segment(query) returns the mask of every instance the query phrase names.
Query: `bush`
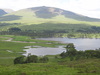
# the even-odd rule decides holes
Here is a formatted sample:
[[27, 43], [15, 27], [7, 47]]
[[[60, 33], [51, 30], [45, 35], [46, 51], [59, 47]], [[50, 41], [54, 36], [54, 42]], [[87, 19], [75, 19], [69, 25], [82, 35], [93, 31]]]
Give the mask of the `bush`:
[[21, 56], [14, 59], [14, 64], [21, 64], [25, 63], [25, 56]]
[[49, 61], [48, 57], [45, 56], [41, 58], [40, 57], [39, 62], [43, 63], [47, 63]]
[[31, 55], [27, 57], [26, 62], [27, 63], [37, 63], [38, 61], [38, 57], [35, 55]]
[[21, 31], [21, 29], [16, 27], [12, 28], [9, 28], [9, 32], [17, 32]]

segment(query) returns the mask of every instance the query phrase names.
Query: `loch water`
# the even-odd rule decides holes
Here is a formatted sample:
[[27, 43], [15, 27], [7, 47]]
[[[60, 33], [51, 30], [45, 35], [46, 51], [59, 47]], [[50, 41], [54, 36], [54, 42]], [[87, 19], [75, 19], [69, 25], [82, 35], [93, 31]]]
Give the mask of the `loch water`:
[[[76, 38], [38, 38], [36, 39], [45, 40], [58, 41], [59, 41], [63, 43], [73, 43], [76, 49], [79, 50], [94, 50], [100, 48], [100, 39], [95, 39], [83, 38], [85, 39], [80, 38], [74, 39]], [[47, 47], [42, 47], [38, 46], [35, 48], [30, 47], [32, 46], [26, 46], [26, 48], [28, 48], [23, 50], [27, 52], [24, 54], [23, 55], [27, 56], [30, 52], [32, 56], [33, 55], [41, 56], [48, 55], [54, 55], [59, 54], [66, 51], [67, 50], [63, 47], [65, 46], [59, 46], [55, 48]]]

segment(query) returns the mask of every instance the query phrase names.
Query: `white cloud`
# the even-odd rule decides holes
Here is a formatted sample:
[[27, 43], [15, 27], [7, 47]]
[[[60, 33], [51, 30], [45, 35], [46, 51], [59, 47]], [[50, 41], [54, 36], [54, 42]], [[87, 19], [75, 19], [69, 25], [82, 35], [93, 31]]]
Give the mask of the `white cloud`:
[[49, 6], [61, 8], [67, 10], [69, 10], [77, 13], [82, 14], [87, 16], [100, 18], [100, 0], [0, 0], [0, 8], [10, 8], [14, 10], [17, 10], [31, 7], [42, 6]]
[[26, 8], [30, 7], [41, 6], [48, 6], [59, 7], [61, 4], [61, 2], [64, 3], [62, 2], [66, 0], [0, 0], [0, 7], [3, 8], [1, 7], [6, 8], [11, 8], [15, 10]]
[[69, 7], [65, 8], [67, 10], [73, 11], [77, 13], [85, 15], [91, 17], [100, 18], [100, 10], [97, 11], [97, 9], [100, 9], [100, 0], [70, 0], [70, 1], [67, 6]]

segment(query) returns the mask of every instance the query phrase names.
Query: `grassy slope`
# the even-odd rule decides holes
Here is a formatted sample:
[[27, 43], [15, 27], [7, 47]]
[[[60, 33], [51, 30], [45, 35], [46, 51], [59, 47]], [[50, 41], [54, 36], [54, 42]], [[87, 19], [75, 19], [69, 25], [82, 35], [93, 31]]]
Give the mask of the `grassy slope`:
[[[83, 28], [87, 28], [88, 26], [96, 26], [100, 26], [100, 22], [93, 22], [83, 21], [79, 21], [74, 19], [66, 18], [65, 16], [61, 15], [54, 17], [50, 19], [45, 19], [36, 17], [35, 13], [29, 10], [28, 11], [26, 10], [22, 10], [18, 11], [5, 15], [6, 16], [12, 15], [21, 16], [19, 19], [10, 21], [1, 21], [2, 23], [6, 22], [4, 23], [20, 23], [18, 25], [14, 25], [2, 26], [0, 27], [0, 31], [5, 31], [10, 28], [13, 27], [20, 27], [22, 29], [28, 29], [26, 30], [30, 29], [35, 30], [33, 29], [41, 30], [39, 29], [44, 30], [43, 26], [42, 28], [43, 24], [41, 23], [47, 23], [47, 25], [45, 29], [47, 30], [50, 29], [54, 29], [55, 31], [55, 27], [60, 29], [69, 29], [67, 28], [72, 29], [74, 28], [75, 30]], [[63, 26], [65, 25], [59, 25], [61, 26], [55, 25], [57, 26], [50, 25], [50, 23], [56, 24], [60, 23], [67, 24], [74, 24], [72, 25], [67, 25]], [[42, 26], [39, 27], [40, 24]], [[10, 16], [8, 19], [11, 18]], [[38, 23], [38, 26], [35, 26], [37, 25]], [[83, 25], [84, 26], [81, 25], [82, 23]], [[87, 24], [85, 25], [83, 24]], [[87, 25], [88, 25], [87, 27], [86, 25]], [[74, 25], [75, 24], [77, 25]]]
[[[5, 16], [10, 15], [22, 16], [21, 19], [12, 21], [7, 21], [5, 22], [16, 23], [22, 23], [30, 25], [31, 24], [38, 24], [50, 22], [59, 23], [65, 23], [76, 24], [80, 24], [80, 23], [84, 24], [88, 24], [92, 25], [100, 26], [99, 23], [100, 25], [100, 22], [90, 22], [82, 21], [78, 21], [73, 19], [67, 18], [62, 15], [57, 16], [51, 19], [49, 19], [37, 18], [35, 14], [31, 11], [23, 10], [21, 10], [10, 14], [8, 14]], [[24, 14], [24, 12], [25, 12], [25, 13]]]

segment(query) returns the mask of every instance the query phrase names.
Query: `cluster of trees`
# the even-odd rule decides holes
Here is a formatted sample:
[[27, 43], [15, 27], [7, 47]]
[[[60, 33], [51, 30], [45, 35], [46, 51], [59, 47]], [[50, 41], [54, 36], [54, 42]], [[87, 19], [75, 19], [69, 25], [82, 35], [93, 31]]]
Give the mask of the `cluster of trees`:
[[19, 25], [21, 23], [0, 23], [0, 27], [8, 26], [15, 25]]
[[99, 33], [100, 31], [100, 27], [92, 26], [91, 25], [92, 30], [96, 33]]
[[13, 28], [9, 28], [8, 31], [11, 32], [20, 32], [22, 30], [19, 28], [15, 27]]
[[[90, 38], [92, 37], [87, 35], [90, 34], [95, 33], [93, 34], [98, 33], [99, 35], [100, 31], [100, 27], [95, 26], [91, 26], [83, 24], [58, 24], [46, 23], [42, 23], [44, 24], [34, 25], [26, 25], [19, 28], [17, 27], [13, 27], [8, 29], [7, 31], [2, 30], [1, 32], [0, 30], [0, 34], [3, 35], [17, 35], [30, 36], [35, 38], [36, 37], [53, 37], [58, 36], [56, 37], [61, 37], [65, 34], [69, 34], [65, 37], [72, 38], [70, 37], [75, 37], [76, 39], [76, 35], [73, 34], [78, 33], [82, 33], [78, 35], [80, 35], [80, 38]], [[16, 26], [20, 24], [21, 23], [0, 23], [0, 27], [9, 26], [9, 28], [11, 24], [12, 27], [12, 25]], [[97, 39], [99, 37], [95, 35]], [[85, 34], [83, 35], [81, 37], [81, 34]]]
[[91, 58], [100, 58], [100, 49], [94, 50], [89, 50], [81, 51], [77, 51], [72, 43], [70, 44], [69, 44], [64, 48], [66, 48], [66, 52], [61, 53], [60, 55], [62, 58], [69, 57], [71, 61], [72, 60], [76, 60], [84, 58], [86, 59]]
[[42, 36], [48, 37], [52, 37], [56, 34], [52, 31], [44, 31], [46, 30], [42, 31], [30, 30], [21, 30], [20, 28], [14, 27], [13, 28], [9, 28], [8, 31], [1, 31], [0, 34], [3, 35], [21, 35], [25, 36], [38, 37], [44, 37]]
[[30, 55], [30, 53], [27, 57], [23, 56], [17, 57], [14, 59], [14, 64], [19, 64], [32, 63], [47, 63], [49, 61], [48, 57], [44, 56], [40, 58], [37, 57], [39, 56], [34, 55]]
[[92, 26], [89, 28], [82, 28], [77, 30], [77, 32], [86, 33], [100, 33], [100, 27]]

